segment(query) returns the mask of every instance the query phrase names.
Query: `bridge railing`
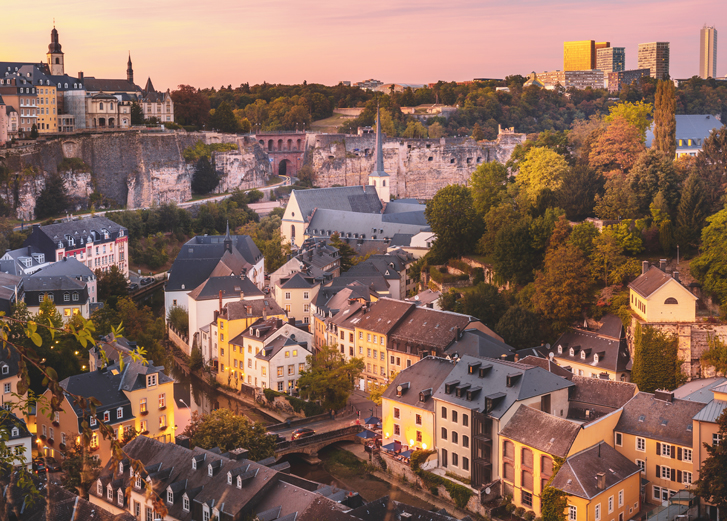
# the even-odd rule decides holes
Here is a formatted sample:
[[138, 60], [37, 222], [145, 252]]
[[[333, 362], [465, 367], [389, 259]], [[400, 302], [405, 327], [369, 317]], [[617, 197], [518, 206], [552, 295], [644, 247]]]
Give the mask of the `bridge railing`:
[[289, 449], [308, 445], [341, 437], [354, 435], [364, 430], [362, 426], [357, 425], [355, 426], [345, 427], [345, 428], [314, 435], [296, 440], [281, 442], [276, 445], [276, 452]]

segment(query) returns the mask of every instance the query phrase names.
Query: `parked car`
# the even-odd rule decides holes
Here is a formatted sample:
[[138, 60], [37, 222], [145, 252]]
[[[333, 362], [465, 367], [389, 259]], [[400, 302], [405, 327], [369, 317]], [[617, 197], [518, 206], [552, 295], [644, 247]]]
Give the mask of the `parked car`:
[[140, 280], [140, 284], [143, 286], [153, 283], [155, 280], [154, 278], [150, 277], [145, 277]]
[[43, 458], [37, 458], [33, 460], [32, 465], [33, 472], [36, 474], [44, 474], [46, 471], [46, 466], [44, 461]]
[[53, 457], [46, 457], [45, 459], [44, 457], [45, 463], [45, 464], [49, 472], [59, 472], [63, 469], [62, 468], [59, 462]]
[[275, 437], [274, 438], [276, 443], [278, 443], [286, 441], [286, 438], [277, 433], [271, 432], [269, 432], [265, 433], [269, 436]]
[[292, 432], [291, 440], [295, 440], [315, 435], [317, 433], [313, 429], [307, 428], [299, 428]]
[[135, 283], [131, 283], [128, 287], [128, 291], [131, 292], [135, 291], [139, 289], [139, 285]]

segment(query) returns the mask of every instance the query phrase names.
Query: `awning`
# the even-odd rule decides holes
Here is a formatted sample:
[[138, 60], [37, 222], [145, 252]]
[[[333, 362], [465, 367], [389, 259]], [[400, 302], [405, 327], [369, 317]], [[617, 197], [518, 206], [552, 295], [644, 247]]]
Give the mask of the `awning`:
[[363, 422], [367, 425], [376, 425], [381, 423], [381, 419], [377, 417], [373, 416], [372, 417], [366, 418]]
[[402, 446], [400, 442], [396, 441], [395, 441], [391, 443], [383, 446], [382, 448], [389, 451], [396, 452], [400, 451]]
[[368, 430], [364, 430], [356, 435], [359, 437], [365, 439], [371, 439], [380, 436], [375, 433]]
[[401, 456], [408, 459], [411, 457], [412, 451], [410, 450], [408, 450], [403, 452], [399, 455]]

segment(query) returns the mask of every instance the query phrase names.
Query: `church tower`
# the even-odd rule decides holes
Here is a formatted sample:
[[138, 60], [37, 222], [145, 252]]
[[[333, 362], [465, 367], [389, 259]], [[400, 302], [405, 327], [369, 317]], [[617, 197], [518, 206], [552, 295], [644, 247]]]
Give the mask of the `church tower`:
[[383, 154], [383, 137], [380, 119], [380, 110], [378, 106], [377, 107], [376, 139], [375, 156], [375, 163], [373, 172], [369, 175], [368, 180], [369, 185], [373, 185], [381, 201], [384, 203], [390, 202], [390, 180], [389, 175], [384, 171]]
[[64, 75], [64, 57], [59, 40], [58, 33], [55, 26], [51, 32], [51, 42], [48, 47], [47, 60], [48, 67], [51, 75], [55, 76]]
[[132, 63], [129, 51], [129, 56], [127, 64], [127, 81], [132, 84], [133, 84], [133, 72]]

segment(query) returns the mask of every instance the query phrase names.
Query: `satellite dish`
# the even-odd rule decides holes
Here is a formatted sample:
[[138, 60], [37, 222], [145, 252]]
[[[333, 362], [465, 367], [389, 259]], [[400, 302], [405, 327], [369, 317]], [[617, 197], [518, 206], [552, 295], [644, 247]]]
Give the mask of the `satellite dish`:
[[550, 350], [549, 349], [551, 348], [551, 344], [550, 343], [546, 343], [545, 345], [546, 349]]
[[400, 392], [403, 390], [403, 387], [400, 385], [397, 386], [397, 391]]
[[551, 352], [549, 354], [549, 359], [552, 361], [554, 358], [554, 354], [555, 353]]
[[488, 495], [491, 493], [491, 488], [489, 487], [488, 486], [485, 490], [485, 494]]

